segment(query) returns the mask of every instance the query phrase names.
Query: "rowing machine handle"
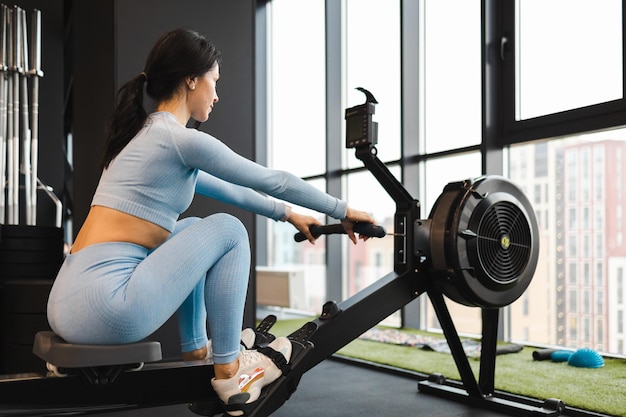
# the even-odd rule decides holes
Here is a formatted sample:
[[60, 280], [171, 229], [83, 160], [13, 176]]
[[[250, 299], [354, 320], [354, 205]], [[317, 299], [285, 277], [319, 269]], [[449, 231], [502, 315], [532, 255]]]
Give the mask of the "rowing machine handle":
[[[353, 230], [358, 234], [370, 237], [383, 237], [386, 235], [386, 231], [384, 227], [378, 225], [367, 223], [354, 223]], [[314, 225], [309, 228], [312, 234], [316, 238], [321, 235], [336, 234], [345, 234], [345, 231], [341, 223], [320, 226]], [[303, 233], [299, 232], [294, 235], [295, 242], [301, 242], [307, 240], [306, 236]]]

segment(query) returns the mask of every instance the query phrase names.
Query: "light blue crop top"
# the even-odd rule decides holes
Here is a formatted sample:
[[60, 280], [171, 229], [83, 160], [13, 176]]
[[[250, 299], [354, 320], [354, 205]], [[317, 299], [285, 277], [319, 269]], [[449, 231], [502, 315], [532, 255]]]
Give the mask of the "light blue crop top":
[[347, 203], [321, 191], [299, 178], [287, 172], [268, 169], [235, 153], [222, 142], [206, 133], [180, 125], [172, 114], [165, 111], [150, 114], [143, 128], [104, 170], [92, 201], [92, 205], [110, 207], [154, 223], [171, 232], [179, 215], [189, 207], [195, 193], [216, 199], [276, 220], [283, 218], [287, 211], [286, 206], [279, 199], [323, 213], [337, 219], [346, 218]]

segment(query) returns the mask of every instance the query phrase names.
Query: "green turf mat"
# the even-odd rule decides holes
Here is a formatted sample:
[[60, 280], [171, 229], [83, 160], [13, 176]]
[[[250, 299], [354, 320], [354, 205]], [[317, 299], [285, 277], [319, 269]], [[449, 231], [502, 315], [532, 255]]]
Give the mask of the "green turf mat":
[[[535, 361], [532, 355], [535, 348], [525, 347], [519, 352], [497, 356], [496, 365], [495, 385], [497, 390], [539, 399], [556, 398], [560, 399], [570, 406], [616, 416], [626, 416], [626, 360], [620, 359], [605, 358], [605, 366], [597, 369], [577, 368], [569, 365], [565, 362]], [[456, 380], [461, 379], [450, 354], [426, 350], [417, 347], [407, 346], [357, 339], [336, 352], [341, 355], [426, 374], [437, 373], [443, 374], [446, 378]], [[277, 336], [286, 336], [306, 323], [308, 319], [279, 320], [271, 330]], [[403, 329], [404, 332], [435, 337], [441, 336], [410, 329]], [[478, 359], [470, 359], [471, 366], [477, 377], [480, 363]]]

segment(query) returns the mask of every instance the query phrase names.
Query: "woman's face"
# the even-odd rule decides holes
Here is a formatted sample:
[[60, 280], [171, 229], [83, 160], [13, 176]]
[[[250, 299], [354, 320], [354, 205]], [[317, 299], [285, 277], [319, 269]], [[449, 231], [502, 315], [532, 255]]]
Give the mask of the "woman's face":
[[193, 79], [188, 94], [188, 103], [192, 118], [199, 122], [204, 122], [208, 119], [214, 105], [219, 99], [216, 89], [216, 84], [219, 78], [219, 64], [216, 63], [210, 70], [203, 75]]

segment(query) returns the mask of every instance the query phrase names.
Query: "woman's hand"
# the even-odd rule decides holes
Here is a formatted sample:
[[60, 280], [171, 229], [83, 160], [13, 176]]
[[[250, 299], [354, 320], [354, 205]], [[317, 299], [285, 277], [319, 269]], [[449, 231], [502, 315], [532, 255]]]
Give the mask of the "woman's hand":
[[[357, 243], [357, 238], [354, 232], [353, 227], [356, 222], [370, 223], [374, 223], [374, 220], [371, 215], [363, 211], [353, 209], [348, 206], [345, 219], [341, 220], [343, 226], [351, 241], [355, 244]], [[368, 239], [368, 236], [359, 235], [359, 238], [364, 241]]]
[[321, 222], [312, 216], [304, 215], [291, 211], [291, 212], [287, 221], [293, 225], [298, 231], [302, 233], [307, 237], [308, 241], [314, 244], [316, 239], [311, 233], [309, 227], [315, 225], [321, 225]]

